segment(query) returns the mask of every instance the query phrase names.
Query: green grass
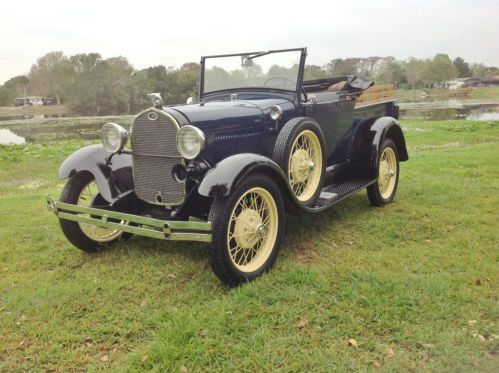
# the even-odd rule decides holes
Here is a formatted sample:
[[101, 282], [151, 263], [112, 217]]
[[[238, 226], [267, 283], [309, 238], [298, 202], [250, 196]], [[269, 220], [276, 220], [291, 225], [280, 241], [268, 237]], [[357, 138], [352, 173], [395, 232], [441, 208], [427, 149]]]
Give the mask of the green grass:
[[477, 87], [471, 92], [470, 96], [474, 99], [499, 99], [499, 86], [495, 86], [493, 87]]
[[[63, 182], [55, 178], [58, 165], [72, 150], [86, 143], [82, 139], [0, 148], [0, 372], [105, 370], [202, 371], [361, 371], [379, 369], [383, 371], [492, 371], [498, 368], [497, 283], [499, 228], [499, 122], [458, 121], [428, 122], [413, 120], [404, 122], [411, 160], [402, 164], [398, 194], [393, 204], [384, 208], [370, 207], [363, 191], [331, 209], [317, 215], [287, 218], [286, 236], [279, 259], [271, 272], [254, 282], [235, 289], [223, 287], [206, 264], [206, 247], [201, 244], [161, 242], [137, 237], [92, 257], [76, 250], [63, 238], [55, 218], [44, 209], [45, 194], [58, 194]], [[347, 344], [352, 337], [358, 346]]]

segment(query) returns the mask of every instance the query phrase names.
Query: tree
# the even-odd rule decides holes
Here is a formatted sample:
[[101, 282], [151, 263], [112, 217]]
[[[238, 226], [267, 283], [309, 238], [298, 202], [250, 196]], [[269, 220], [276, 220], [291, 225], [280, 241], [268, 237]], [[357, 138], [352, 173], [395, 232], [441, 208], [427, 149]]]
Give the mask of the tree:
[[427, 64], [427, 68], [425, 73], [426, 79], [429, 84], [442, 83], [442, 82], [456, 78], [458, 73], [455, 66], [447, 54], [438, 54]]
[[499, 71], [498, 67], [493, 67], [495, 66], [488, 67], [483, 64], [483, 63], [475, 63], [471, 65], [472, 76], [477, 77], [483, 77], [499, 75]]
[[410, 58], [406, 64], [405, 69], [405, 75], [407, 83], [414, 89], [417, 86], [423, 84], [425, 71], [427, 68], [427, 61], [415, 58]]
[[391, 56], [382, 58], [380, 64], [378, 73], [374, 80], [385, 83], [393, 83], [397, 85], [405, 82], [405, 73], [402, 64], [393, 57]]
[[0, 86], [0, 106], [11, 106], [15, 98], [19, 97], [23, 97], [26, 90], [26, 86], [28, 85], [29, 81], [28, 77], [23, 75], [19, 75], [12, 78], [6, 81], [3, 86]]
[[72, 70], [68, 58], [60, 51], [54, 51], [56, 52], [51, 52], [40, 58], [37, 61], [32, 67], [29, 75], [31, 87], [40, 94], [48, 96], [55, 96], [59, 105], [61, 102], [61, 95], [64, 89], [67, 85], [67, 81], [71, 76]]
[[456, 67], [458, 76], [459, 78], [470, 77], [471, 75], [471, 71], [469, 65], [464, 59], [460, 57], [456, 57], [453, 62], [454, 66]]
[[327, 78], [329, 75], [327, 71], [320, 66], [316, 65], [307, 65], [305, 66], [304, 75], [304, 79], [307, 80], [311, 80]]
[[361, 58], [348, 58], [344, 59], [338, 58], [330, 61], [326, 66], [327, 70], [334, 76], [343, 76], [348, 75], [357, 74], [358, 65]]

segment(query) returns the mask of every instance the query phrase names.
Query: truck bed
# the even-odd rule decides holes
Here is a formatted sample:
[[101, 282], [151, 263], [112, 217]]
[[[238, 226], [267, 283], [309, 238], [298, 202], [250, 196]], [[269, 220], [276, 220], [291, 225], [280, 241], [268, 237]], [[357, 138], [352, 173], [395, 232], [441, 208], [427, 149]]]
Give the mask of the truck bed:
[[399, 115], [399, 108], [396, 104], [394, 97], [390, 99], [386, 98], [388, 99], [377, 101], [367, 102], [357, 102], [354, 109], [354, 119], [360, 119], [376, 117], [385, 116], [389, 116], [398, 119]]

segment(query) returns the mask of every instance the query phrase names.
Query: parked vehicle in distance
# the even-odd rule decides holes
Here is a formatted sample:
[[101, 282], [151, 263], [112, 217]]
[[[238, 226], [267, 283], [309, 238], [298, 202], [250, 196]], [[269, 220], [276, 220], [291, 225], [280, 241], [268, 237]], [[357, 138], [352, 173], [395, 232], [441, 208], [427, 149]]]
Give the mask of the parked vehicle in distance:
[[271, 268], [277, 257], [284, 234], [286, 214], [318, 213], [365, 187], [370, 201], [375, 206], [390, 204], [395, 196], [399, 178], [399, 162], [409, 160], [404, 136], [397, 120], [398, 108], [392, 98], [357, 104], [357, 98], [373, 84], [351, 76], [303, 81], [307, 48], [292, 49], [202, 57], [198, 103], [165, 107], [159, 94], [151, 94], [154, 106], [139, 113], [132, 121], [130, 148], [125, 148], [129, 135], [125, 129], [115, 123], [106, 123], [102, 130], [102, 144], [87, 146], [75, 152], [60, 166], [59, 177], [68, 180], [58, 201], [48, 196], [48, 206], [59, 218], [63, 233], [72, 244], [86, 252], [94, 252], [133, 234], [168, 240], [189, 240], [209, 243], [209, 261], [214, 272], [225, 284], [234, 285], [254, 279]]

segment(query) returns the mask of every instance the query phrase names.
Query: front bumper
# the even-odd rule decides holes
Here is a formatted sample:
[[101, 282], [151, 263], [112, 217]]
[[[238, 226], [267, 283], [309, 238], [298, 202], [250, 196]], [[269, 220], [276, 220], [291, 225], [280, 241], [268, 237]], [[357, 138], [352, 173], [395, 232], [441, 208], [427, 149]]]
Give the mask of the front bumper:
[[54, 200], [51, 196], [47, 196], [47, 208], [55, 214], [59, 218], [87, 224], [90, 224], [105, 228], [115, 229], [137, 235], [160, 239], [180, 241], [188, 241], [211, 242], [211, 223], [202, 221], [169, 221], [101, 209], [81, 206], [61, 202]]

